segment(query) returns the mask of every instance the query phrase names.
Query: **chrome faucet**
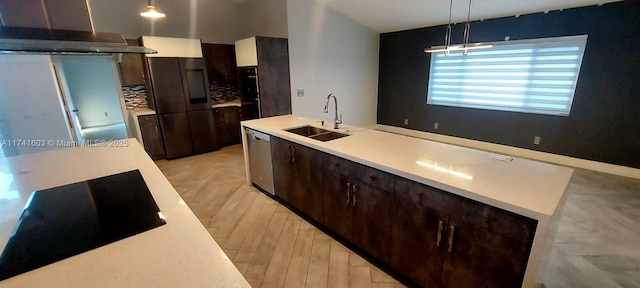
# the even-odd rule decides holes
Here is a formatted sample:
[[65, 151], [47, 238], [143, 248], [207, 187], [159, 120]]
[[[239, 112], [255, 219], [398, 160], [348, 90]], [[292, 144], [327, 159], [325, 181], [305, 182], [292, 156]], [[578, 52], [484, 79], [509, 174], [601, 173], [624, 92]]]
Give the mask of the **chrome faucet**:
[[328, 109], [329, 103], [330, 98], [333, 97], [335, 105], [335, 110], [334, 127], [332, 128], [336, 129], [340, 128], [337, 126], [340, 124], [342, 124], [342, 115], [338, 116], [338, 106], [337, 97], [331, 93], [331, 94], [328, 95], [325, 101], [324, 109], [324, 113], [328, 113]]

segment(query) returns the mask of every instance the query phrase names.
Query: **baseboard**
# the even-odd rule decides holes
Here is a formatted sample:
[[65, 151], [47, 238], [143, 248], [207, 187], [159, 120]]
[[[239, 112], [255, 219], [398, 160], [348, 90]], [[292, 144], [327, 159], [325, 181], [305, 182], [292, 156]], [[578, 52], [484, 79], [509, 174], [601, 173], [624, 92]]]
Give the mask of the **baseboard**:
[[81, 125], [82, 129], [89, 128], [94, 128], [104, 126], [119, 124], [121, 124], [125, 123], [123, 118], [119, 120], [97, 121], [84, 123], [80, 123], [80, 127]]
[[632, 178], [640, 179], [640, 169], [600, 162], [560, 155], [503, 145], [479, 141], [444, 135], [402, 128], [380, 124], [376, 124], [375, 129], [382, 131], [435, 141], [476, 149], [488, 151], [541, 161], [566, 166], [590, 170]]

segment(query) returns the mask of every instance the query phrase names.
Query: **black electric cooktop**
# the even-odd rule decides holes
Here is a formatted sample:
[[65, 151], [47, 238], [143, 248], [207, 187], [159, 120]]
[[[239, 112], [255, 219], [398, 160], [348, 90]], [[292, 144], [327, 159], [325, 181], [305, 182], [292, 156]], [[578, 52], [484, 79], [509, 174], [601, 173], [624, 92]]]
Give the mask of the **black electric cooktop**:
[[39, 191], [33, 192], [21, 216], [14, 233], [0, 257], [0, 281], [17, 275], [99, 247], [146, 231], [160, 226], [166, 223], [138, 169], [118, 174]]

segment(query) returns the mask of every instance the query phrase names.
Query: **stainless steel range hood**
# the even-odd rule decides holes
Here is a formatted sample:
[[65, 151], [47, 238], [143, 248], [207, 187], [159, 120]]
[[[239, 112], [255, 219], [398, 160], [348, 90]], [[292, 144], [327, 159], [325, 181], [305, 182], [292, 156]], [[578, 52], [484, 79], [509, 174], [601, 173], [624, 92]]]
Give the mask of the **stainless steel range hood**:
[[16, 27], [0, 27], [0, 53], [28, 53], [51, 54], [107, 54], [124, 53], [147, 54], [154, 54], [158, 51], [140, 46], [128, 46], [126, 41], [121, 35], [114, 33], [107, 33], [84, 31], [56, 30]]

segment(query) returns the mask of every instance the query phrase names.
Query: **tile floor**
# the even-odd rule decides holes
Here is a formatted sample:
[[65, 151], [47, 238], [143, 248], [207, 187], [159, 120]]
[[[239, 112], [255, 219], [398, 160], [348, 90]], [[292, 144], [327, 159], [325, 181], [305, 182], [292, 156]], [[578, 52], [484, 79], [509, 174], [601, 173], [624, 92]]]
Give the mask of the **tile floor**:
[[84, 141], [91, 142], [110, 140], [114, 140], [127, 139], [127, 133], [124, 121], [123, 123], [94, 127], [88, 128], [84, 128], [81, 130], [82, 136]]
[[[169, 161], [157, 161], [158, 166], [253, 287], [361, 287], [384, 288], [405, 287], [386, 274], [279, 204], [255, 189], [245, 184], [244, 165], [241, 145], [234, 145], [215, 152]], [[640, 180], [632, 179], [583, 170], [576, 170], [569, 187], [568, 196], [556, 240], [552, 250], [552, 258], [544, 283], [549, 288], [592, 287], [640, 287], [640, 208]]]

